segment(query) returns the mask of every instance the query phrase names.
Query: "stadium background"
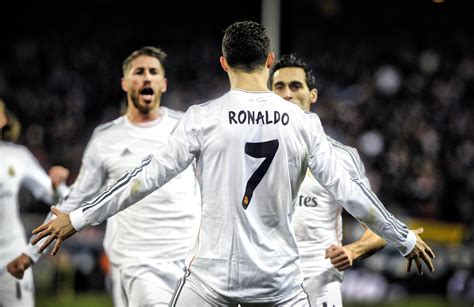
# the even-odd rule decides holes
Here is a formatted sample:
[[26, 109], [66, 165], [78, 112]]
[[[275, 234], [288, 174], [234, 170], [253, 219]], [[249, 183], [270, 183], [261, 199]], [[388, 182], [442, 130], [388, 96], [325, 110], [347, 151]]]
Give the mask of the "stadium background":
[[[312, 110], [318, 112], [328, 134], [349, 145], [357, 147], [365, 163], [373, 187], [390, 211], [413, 227], [425, 226], [424, 238], [435, 248], [437, 272], [423, 275], [405, 274], [404, 260], [391, 248], [360, 262], [345, 275], [344, 292], [345, 306], [408, 306], [410, 301], [415, 306], [471, 306], [474, 301], [474, 167], [474, 86], [473, 5], [466, 1], [369, 1], [329, 0], [164, 1], [120, 2], [98, 0], [51, 3], [23, 1], [11, 4], [11, 8], [2, 9], [0, 48], [0, 95], [22, 123], [22, 135], [18, 142], [27, 146], [46, 169], [56, 163], [71, 169], [70, 183], [74, 182], [85, 146], [94, 128], [99, 124], [117, 117], [124, 104], [120, 83], [122, 60], [132, 51], [144, 45], [158, 45], [168, 53], [167, 71], [168, 91], [163, 97], [163, 105], [183, 111], [190, 105], [206, 101], [228, 90], [228, 81], [218, 62], [223, 30], [233, 21], [250, 19], [280, 25], [271, 29], [281, 43], [274, 48], [281, 54], [294, 52], [316, 68], [320, 100]], [[80, 304], [84, 299], [89, 306], [111, 303], [103, 295], [109, 287], [101, 244], [104, 225], [82, 232], [70, 241], [58, 257], [45, 257], [34, 268], [39, 306]], [[39, 224], [48, 208], [34, 201], [25, 190], [21, 199], [22, 216], [28, 230]], [[350, 217], [345, 217], [345, 240], [354, 240], [361, 230]]]

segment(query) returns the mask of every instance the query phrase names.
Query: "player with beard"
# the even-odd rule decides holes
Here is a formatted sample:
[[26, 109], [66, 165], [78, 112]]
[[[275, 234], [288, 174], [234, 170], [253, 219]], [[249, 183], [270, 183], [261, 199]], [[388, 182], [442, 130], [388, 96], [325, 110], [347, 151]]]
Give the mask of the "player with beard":
[[327, 139], [318, 116], [304, 111], [267, 89], [269, 71], [275, 56], [270, 50], [270, 41], [264, 27], [256, 22], [244, 21], [232, 24], [224, 32], [220, 65], [229, 77], [230, 90], [220, 97], [188, 109], [166, 145], [144, 159], [138, 167], [124, 174], [119, 180], [100, 195], [68, 214], [52, 207], [57, 218], [36, 228], [33, 233], [38, 234], [33, 243], [46, 239], [39, 249], [43, 250], [55, 240], [51, 254], [55, 255], [65, 240], [88, 225], [96, 225], [111, 216], [134, 205], [138, 201], [161, 187], [195, 161], [201, 189], [202, 206], [201, 223], [198, 236], [186, 262], [186, 271], [174, 293], [170, 306], [256, 306], [308, 306], [308, 299], [302, 286], [303, 282], [298, 251], [291, 222], [298, 190], [309, 167], [314, 177], [352, 214], [398, 249], [400, 253], [408, 258], [408, 263], [416, 262], [421, 273], [423, 260], [430, 270], [434, 270], [431, 259], [434, 255], [421, 238], [390, 214], [360, 180], [351, 177], [334, 152], [333, 146]]
[[[108, 220], [104, 242], [104, 248], [111, 262], [113, 287], [113, 298], [115, 306], [150, 306], [167, 305], [178, 280], [182, 275], [185, 257], [195, 239], [200, 215], [200, 200], [199, 187], [194, 171], [194, 166], [190, 165], [186, 170], [159, 190], [140, 201], [134, 206]], [[160, 105], [161, 95], [168, 89], [164, 66], [166, 55], [161, 49], [153, 47], [143, 47], [126, 58], [123, 64], [122, 88], [127, 94], [127, 111], [125, 115], [96, 128], [84, 153], [80, 172], [69, 196], [58, 207], [67, 212], [77, 208], [84, 202], [118, 179], [123, 173], [139, 163], [147, 155], [158, 150], [168, 142], [168, 138], [183, 114]], [[23, 269], [11, 272], [19, 277], [32, 262], [37, 260], [40, 254], [30, 258], [23, 254], [15, 260], [26, 264]], [[30, 245], [29, 249], [37, 249]]]

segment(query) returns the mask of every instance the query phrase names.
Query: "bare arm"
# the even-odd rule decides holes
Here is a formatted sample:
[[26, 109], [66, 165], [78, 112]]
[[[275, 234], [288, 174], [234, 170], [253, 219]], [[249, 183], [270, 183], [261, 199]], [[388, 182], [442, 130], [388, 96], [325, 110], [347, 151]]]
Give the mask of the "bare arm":
[[326, 251], [326, 258], [330, 259], [332, 264], [339, 270], [342, 271], [348, 268], [353, 266], [353, 262], [359, 259], [368, 257], [385, 247], [385, 246], [388, 243], [365, 226], [361, 225], [366, 229], [360, 239], [352, 243], [343, 246], [332, 244]]

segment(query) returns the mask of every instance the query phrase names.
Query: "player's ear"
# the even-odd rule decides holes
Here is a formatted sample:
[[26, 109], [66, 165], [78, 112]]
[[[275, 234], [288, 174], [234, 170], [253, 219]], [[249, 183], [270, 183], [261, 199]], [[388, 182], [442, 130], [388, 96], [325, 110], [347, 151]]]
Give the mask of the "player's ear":
[[312, 104], [315, 103], [316, 103], [318, 96], [318, 90], [315, 88], [310, 91], [310, 100]]
[[128, 86], [126, 82], [125, 78], [122, 77], [121, 80], [121, 86], [124, 92], [128, 92]]
[[220, 63], [223, 70], [227, 72], [229, 70], [229, 66], [225, 57], [224, 56], [220, 56]]
[[167, 80], [168, 79], [164, 78], [162, 87], [161, 92], [163, 93], [167, 91]]
[[270, 68], [272, 66], [275, 59], [275, 54], [274, 52], [270, 52], [267, 56], [266, 65], [267, 68]]

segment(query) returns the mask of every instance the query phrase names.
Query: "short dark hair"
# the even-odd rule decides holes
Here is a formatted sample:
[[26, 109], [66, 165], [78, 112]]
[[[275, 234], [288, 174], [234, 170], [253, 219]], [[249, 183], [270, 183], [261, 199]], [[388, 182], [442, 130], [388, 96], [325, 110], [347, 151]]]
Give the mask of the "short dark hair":
[[164, 70], [165, 68], [165, 63], [167, 55], [161, 48], [150, 46], [144, 46], [137, 50], [136, 50], [129, 55], [124, 61], [122, 67], [124, 77], [130, 68], [130, 64], [132, 61], [140, 56], [144, 55], [148, 56], [153, 57], [159, 60]]
[[236, 69], [240, 69], [246, 72], [251, 72], [260, 68], [265, 64], [267, 57], [270, 52], [270, 40], [264, 27], [259, 23], [251, 21], [240, 21], [232, 24], [225, 30], [222, 42], [222, 53], [230, 67]]
[[305, 73], [306, 77], [306, 84], [310, 90], [316, 89], [316, 78], [313, 70], [309, 68], [308, 64], [294, 54], [290, 54], [288, 55], [284, 55], [274, 63], [275, 64], [271, 67], [269, 81], [269, 88], [272, 88], [273, 82], [273, 76], [276, 71], [283, 68], [288, 67], [298, 67], [303, 69]]

